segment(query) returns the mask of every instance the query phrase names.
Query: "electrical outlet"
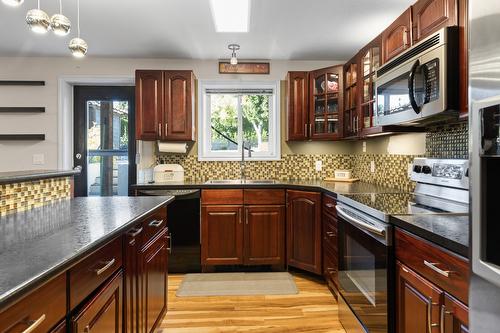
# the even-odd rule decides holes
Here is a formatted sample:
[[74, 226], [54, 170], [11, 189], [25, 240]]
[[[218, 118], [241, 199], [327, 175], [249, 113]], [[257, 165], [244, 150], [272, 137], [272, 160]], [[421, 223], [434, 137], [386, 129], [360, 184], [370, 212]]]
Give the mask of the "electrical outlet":
[[370, 163], [370, 169], [371, 173], [375, 173], [375, 163], [376, 162], [372, 161]]
[[408, 163], [408, 164], [407, 168], [408, 167], [407, 171], [408, 173], [408, 177], [411, 177], [413, 170], [413, 165], [410, 163]]
[[322, 162], [323, 161], [319, 160], [315, 162], [315, 167], [316, 171], [320, 172], [321, 170], [322, 172]]
[[33, 165], [44, 165], [45, 163], [44, 158], [44, 154], [42, 153], [38, 154], [33, 154], [32, 161]]
[[366, 141], [363, 141], [362, 144], [362, 149], [363, 153], [366, 153], [367, 149], [367, 145]]

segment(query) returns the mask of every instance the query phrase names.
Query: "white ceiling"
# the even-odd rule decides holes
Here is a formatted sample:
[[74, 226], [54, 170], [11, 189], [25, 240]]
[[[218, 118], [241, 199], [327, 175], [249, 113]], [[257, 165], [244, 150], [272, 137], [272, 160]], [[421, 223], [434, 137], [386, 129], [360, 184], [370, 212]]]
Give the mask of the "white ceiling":
[[[234, 42], [242, 45], [237, 57], [248, 59], [320, 60], [347, 60], [361, 47], [378, 34], [415, 0], [251, 0], [250, 32], [246, 33], [216, 33], [208, 0], [81, 0], [81, 35], [89, 44], [89, 56], [212, 59], [227, 58], [231, 54], [226, 45]], [[36, 0], [26, 0], [21, 7], [12, 8], [0, 3], [0, 56], [70, 56], [66, 45], [76, 33], [76, 0], [63, 0], [63, 11], [73, 23], [71, 36], [59, 37], [52, 34], [38, 35], [28, 31], [25, 21], [26, 12], [36, 6]], [[42, 9], [51, 15], [58, 11], [58, 0], [41, 0]]]

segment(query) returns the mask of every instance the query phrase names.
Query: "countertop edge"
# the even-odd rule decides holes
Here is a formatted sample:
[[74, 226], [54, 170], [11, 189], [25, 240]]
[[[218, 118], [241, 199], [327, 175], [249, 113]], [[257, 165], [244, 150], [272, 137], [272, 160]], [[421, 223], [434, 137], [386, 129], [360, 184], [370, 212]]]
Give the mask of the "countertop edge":
[[33, 289], [44, 284], [65, 271], [75, 264], [83, 259], [91, 253], [104, 245], [112, 239], [117, 237], [133, 224], [147, 216], [156, 210], [173, 202], [175, 198], [171, 197], [160, 203], [155, 205], [154, 207], [135, 217], [116, 229], [90, 244], [84, 247], [76, 254], [28, 280], [27, 280], [20, 284], [15, 288], [9, 290], [0, 296], [0, 309], [7, 307], [23, 298], [31, 293]]
[[426, 240], [451, 252], [455, 254], [463, 257], [469, 260], [469, 247], [459, 243], [450, 239], [424, 229], [400, 219], [396, 216], [390, 215], [390, 223], [398, 227]]
[[81, 173], [81, 169], [74, 169], [70, 170], [42, 170], [38, 172], [34, 170], [32, 174], [23, 174], [15, 175], [14, 171], [12, 176], [0, 176], [0, 185], [30, 181], [45, 179], [66, 177], [71, 176], [77, 175]]

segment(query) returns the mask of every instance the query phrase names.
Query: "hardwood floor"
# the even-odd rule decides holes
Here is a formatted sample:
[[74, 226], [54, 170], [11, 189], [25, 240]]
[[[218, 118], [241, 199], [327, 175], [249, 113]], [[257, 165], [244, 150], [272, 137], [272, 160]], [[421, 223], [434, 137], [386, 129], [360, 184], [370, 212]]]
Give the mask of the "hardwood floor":
[[317, 333], [321, 332], [340, 333], [345, 333], [338, 319], [337, 310], [337, 304], [326, 285], [321, 280], [297, 273], [293, 273], [299, 291], [298, 295], [242, 296], [190, 297], [176, 297], [175, 293], [184, 275], [169, 275], [168, 311], [158, 331], [165, 333], [205, 333], [228, 332], [294, 332], [304, 332]]

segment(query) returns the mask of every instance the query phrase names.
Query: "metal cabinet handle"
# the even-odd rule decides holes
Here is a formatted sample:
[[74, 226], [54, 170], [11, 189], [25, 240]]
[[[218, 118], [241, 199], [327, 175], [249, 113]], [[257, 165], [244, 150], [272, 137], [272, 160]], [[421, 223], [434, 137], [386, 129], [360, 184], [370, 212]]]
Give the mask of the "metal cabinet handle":
[[172, 254], [173, 244], [172, 246], [173, 242], [172, 235], [170, 232], [167, 236], [168, 244], [167, 251], [168, 249], [169, 254]]
[[128, 232], [128, 236], [133, 237], [135, 237], [139, 235], [143, 230], [143, 228], [141, 227], [137, 229], [135, 229], [135, 228]]
[[149, 223], [150, 228], [151, 227], [155, 227], [157, 228], [161, 226], [164, 220], [163, 219], [161, 220], [154, 220]]
[[330, 237], [334, 237], [335, 235], [335, 233], [330, 231], [326, 232], [326, 234]]
[[98, 269], [95, 270], [96, 274], [98, 276], [105, 272], [107, 270], [114, 265], [115, 261], [116, 261], [115, 258], [114, 258], [109, 261], [102, 267]]
[[158, 123], [158, 129], [160, 138], [162, 135], [162, 127], [161, 123]]
[[440, 325], [436, 323], [432, 323], [432, 306], [435, 305], [439, 305], [432, 302], [432, 298], [429, 299], [430, 303], [427, 309], [427, 313], [428, 331], [430, 333], [432, 333], [432, 328], [435, 327], [439, 326]]
[[21, 332], [24, 333], [30, 333], [34, 331], [46, 318], [46, 314], [42, 314], [38, 319], [33, 321], [29, 321], [30, 325], [30, 326], [23, 331]]
[[325, 205], [327, 208], [333, 208], [336, 206], [334, 204], [328, 203]]
[[307, 123], [305, 123], [304, 126], [304, 136], [307, 137], [308, 136], [307, 127]]
[[434, 271], [448, 278], [451, 271], [446, 271], [438, 268], [438, 267], [435, 266], [439, 264], [437, 263], [433, 263], [429, 262], [426, 260], [424, 260], [424, 265], [425, 265]]
[[165, 134], [167, 137], [168, 133], [168, 123], [165, 123]]
[[313, 124], [309, 123], [309, 136], [312, 137], [312, 125]]

